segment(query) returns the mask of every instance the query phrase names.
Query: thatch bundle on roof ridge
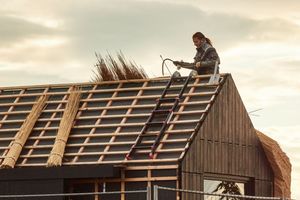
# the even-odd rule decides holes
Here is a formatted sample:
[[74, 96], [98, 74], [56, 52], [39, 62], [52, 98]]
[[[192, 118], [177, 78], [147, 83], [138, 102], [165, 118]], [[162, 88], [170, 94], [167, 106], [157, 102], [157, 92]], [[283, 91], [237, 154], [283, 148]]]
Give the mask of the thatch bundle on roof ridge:
[[116, 59], [112, 56], [109, 53], [106, 57], [102, 57], [100, 54], [96, 54], [97, 59], [97, 63], [95, 64], [96, 70], [94, 71], [94, 75], [95, 75], [92, 79], [93, 82], [110, 81], [119, 80], [140, 79], [144, 79], [149, 77], [147, 75], [143, 68], [137, 66], [137, 64], [133, 62], [129, 61], [127, 61], [125, 57], [122, 53], [123, 52], [119, 52], [117, 55], [117, 59]]
[[14, 167], [16, 162], [19, 157], [23, 147], [27, 140], [36, 122], [45, 106], [48, 96], [44, 95], [39, 98], [37, 102], [34, 106], [22, 125], [19, 131], [16, 135], [14, 140], [6, 156], [1, 165], [1, 168], [12, 168]]
[[69, 134], [73, 125], [74, 120], [76, 116], [79, 106], [80, 101], [81, 93], [79, 89], [75, 87], [72, 88], [66, 107], [61, 120], [55, 142], [52, 149], [48, 159], [47, 164], [48, 167], [57, 166], [61, 166], [67, 140], [68, 140]]

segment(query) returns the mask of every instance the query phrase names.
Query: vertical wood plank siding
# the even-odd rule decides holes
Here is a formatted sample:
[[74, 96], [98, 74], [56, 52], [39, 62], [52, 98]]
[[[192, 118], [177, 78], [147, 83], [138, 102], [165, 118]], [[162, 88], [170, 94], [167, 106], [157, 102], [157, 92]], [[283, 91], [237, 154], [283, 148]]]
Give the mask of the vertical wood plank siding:
[[[261, 195], [271, 195], [272, 185], [272, 171], [262, 149], [254, 128], [231, 76], [228, 75], [220, 92], [217, 96], [201, 127], [182, 161], [182, 189], [203, 190], [203, 180], [206, 174], [221, 174], [231, 176], [236, 176], [254, 179], [256, 184], [255, 193]], [[184, 199], [193, 199], [190, 197], [184, 196]]]

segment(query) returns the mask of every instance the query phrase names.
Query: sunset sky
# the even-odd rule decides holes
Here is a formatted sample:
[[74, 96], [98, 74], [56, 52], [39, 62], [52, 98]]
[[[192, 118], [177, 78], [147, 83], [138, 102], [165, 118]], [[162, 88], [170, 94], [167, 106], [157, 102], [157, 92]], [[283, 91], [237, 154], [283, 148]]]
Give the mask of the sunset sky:
[[[90, 81], [96, 60], [95, 52], [105, 55], [109, 52], [114, 55], [121, 50], [129, 60], [133, 60], [145, 69], [150, 77], [161, 76], [161, 60], [160, 55], [177, 60], [192, 61], [195, 51], [191, 38], [194, 32], [201, 31], [212, 41], [218, 52], [221, 59], [220, 70], [224, 73], [231, 73], [248, 112], [258, 109], [263, 109], [256, 112], [251, 117], [254, 127], [278, 141], [291, 160], [293, 166], [292, 179], [292, 197], [300, 200], [300, 191], [296, 186], [300, 187], [300, 23], [300, 0], [212, 0], [208, 1], [200, 0], [87, 0], [0, 0], [0, 86], [7, 86], [58, 83], [81, 82]], [[171, 69], [173, 64], [168, 64]]]

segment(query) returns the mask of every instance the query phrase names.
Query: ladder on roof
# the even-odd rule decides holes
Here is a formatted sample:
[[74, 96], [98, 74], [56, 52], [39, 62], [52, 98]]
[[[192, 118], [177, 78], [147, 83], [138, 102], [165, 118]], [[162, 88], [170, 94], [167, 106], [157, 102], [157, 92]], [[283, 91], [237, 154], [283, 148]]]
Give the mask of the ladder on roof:
[[[136, 150], [150, 150], [149, 157], [152, 159], [162, 137], [172, 117], [174, 112], [183, 96], [184, 91], [187, 87], [188, 83], [192, 76], [192, 74], [186, 77], [181, 77], [179, 73], [175, 72], [171, 77], [164, 90], [161, 96], [157, 101], [155, 108], [152, 111], [150, 115], [137, 138], [134, 145], [131, 148], [129, 152], [126, 156], [127, 161], [128, 160], [132, 159], [132, 156], [137, 153]], [[150, 128], [159, 127], [159, 132], [156, 136], [155, 140], [152, 144], [144, 143], [146, 138], [153, 137], [153, 134], [148, 133]], [[165, 97], [169, 91], [180, 91], [176, 97]], [[181, 88], [171, 87], [178, 82], [184, 82]], [[170, 109], [164, 108], [166, 103], [173, 103]]]

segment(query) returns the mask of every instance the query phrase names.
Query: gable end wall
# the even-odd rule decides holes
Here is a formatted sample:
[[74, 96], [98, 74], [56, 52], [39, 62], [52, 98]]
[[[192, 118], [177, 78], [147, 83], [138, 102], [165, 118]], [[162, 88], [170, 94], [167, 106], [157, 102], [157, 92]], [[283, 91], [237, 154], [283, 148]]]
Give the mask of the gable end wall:
[[182, 175], [182, 189], [200, 190], [203, 191], [203, 187], [202, 183], [205, 176], [216, 174], [226, 178], [239, 177], [248, 179], [255, 183], [255, 195], [272, 196], [272, 181], [273, 177], [271, 169], [262, 149], [254, 128], [235, 85], [231, 76], [228, 75], [225, 82], [216, 98], [203, 123], [181, 163]]

